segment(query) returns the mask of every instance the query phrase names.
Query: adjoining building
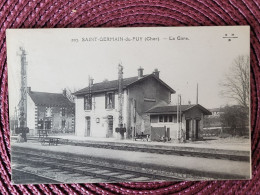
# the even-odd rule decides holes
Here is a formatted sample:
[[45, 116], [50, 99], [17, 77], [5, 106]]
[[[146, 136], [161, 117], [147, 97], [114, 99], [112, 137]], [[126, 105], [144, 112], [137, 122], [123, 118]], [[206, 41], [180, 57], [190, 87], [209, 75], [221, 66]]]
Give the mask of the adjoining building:
[[53, 93], [41, 92], [31, 91], [31, 87], [28, 87], [27, 94], [27, 126], [29, 129], [31, 135], [37, 135], [38, 130], [47, 130], [51, 133], [74, 133], [75, 105], [74, 103], [70, 101], [66, 95], [66, 90], [63, 91], [63, 93]]
[[[172, 104], [164, 105], [159, 104], [146, 111], [150, 116], [151, 126], [153, 130], [151, 134], [152, 139], [156, 140], [160, 139], [160, 136], [165, 136], [172, 139], [180, 139], [182, 135], [184, 140], [197, 140], [202, 138], [200, 133], [203, 128], [203, 121], [205, 115], [211, 115], [211, 112], [202, 106], [198, 104], [192, 105], [179, 105], [179, 107], [176, 105], [170, 105]], [[156, 132], [158, 127], [165, 127], [165, 135], [160, 135], [162, 134]], [[180, 131], [178, 136], [178, 130]], [[179, 111], [179, 116], [177, 115]]]

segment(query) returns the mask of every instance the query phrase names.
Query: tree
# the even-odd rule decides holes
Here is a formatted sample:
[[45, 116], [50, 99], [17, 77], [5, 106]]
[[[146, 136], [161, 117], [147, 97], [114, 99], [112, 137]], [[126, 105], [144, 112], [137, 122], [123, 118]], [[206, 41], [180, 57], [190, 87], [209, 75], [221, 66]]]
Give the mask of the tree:
[[225, 76], [224, 80], [220, 83], [221, 89], [222, 87], [221, 94], [222, 96], [228, 98], [235, 100], [241, 106], [249, 108], [249, 93], [250, 87], [249, 83], [250, 79], [250, 61], [249, 56], [238, 56], [234, 61], [232, 66], [229, 72]]
[[246, 108], [246, 107], [239, 105], [235, 105], [231, 106], [225, 106], [222, 111], [223, 111], [221, 115], [220, 116], [220, 120], [225, 133], [231, 134], [232, 136], [237, 135], [247, 135], [248, 137], [249, 129], [249, 109]]

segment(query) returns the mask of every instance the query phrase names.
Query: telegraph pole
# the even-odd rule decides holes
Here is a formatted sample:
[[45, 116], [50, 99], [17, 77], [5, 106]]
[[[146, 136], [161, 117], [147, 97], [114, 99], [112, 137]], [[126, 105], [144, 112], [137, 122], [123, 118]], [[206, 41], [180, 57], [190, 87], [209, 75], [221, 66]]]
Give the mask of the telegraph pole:
[[177, 115], [178, 131], [178, 138], [179, 142], [183, 142], [183, 137], [182, 122], [182, 116], [181, 101], [181, 95], [179, 94], [177, 98]]
[[21, 83], [20, 94], [20, 98], [21, 98], [18, 106], [19, 112], [19, 127], [15, 129], [17, 134], [22, 133], [22, 137], [26, 143], [27, 141], [26, 133], [30, 132], [27, 126], [27, 66], [26, 55], [27, 55], [24, 49], [25, 48], [20, 47], [20, 54], [19, 54], [21, 58]]
[[123, 127], [123, 67], [120, 63], [118, 66], [118, 111], [119, 113], [118, 122], [119, 120], [118, 124], [118, 128], [116, 128], [116, 132], [119, 132], [121, 136], [121, 139], [124, 139], [124, 133], [126, 132], [126, 128]]

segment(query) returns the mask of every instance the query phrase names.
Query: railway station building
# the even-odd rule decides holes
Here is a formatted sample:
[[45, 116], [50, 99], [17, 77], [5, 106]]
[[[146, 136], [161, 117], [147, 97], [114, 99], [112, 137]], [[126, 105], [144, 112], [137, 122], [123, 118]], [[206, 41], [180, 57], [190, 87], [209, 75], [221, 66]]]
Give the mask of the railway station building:
[[[159, 71], [156, 69], [151, 74], [143, 75], [143, 68], [139, 68], [137, 76], [123, 79], [123, 104], [122, 108], [123, 118], [123, 125], [126, 129], [125, 138], [132, 138], [138, 134], [147, 134], [151, 135], [151, 129], [154, 127], [167, 126], [167, 130], [169, 131], [169, 135], [172, 139], [176, 139], [176, 110], [171, 104], [171, 96], [176, 91], [160, 79]], [[91, 80], [88, 87], [82, 89], [74, 93], [75, 97], [75, 133], [77, 136], [96, 137], [115, 137], [120, 136], [115, 131], [119, 124], [118, 95], [118, 80], [106, 81], [95, 83]], [[187, 123], [187, 128], [190, 136], [194, 135], [191, 132], [199, 133], [199, 130], [192, 130], [197, 126], [203, 126], [203, 116], [211, 113], [199, 105], [194, 105], [192, 106], [186, 106], [186, 111], [183, 107], [184, 127]], [[161, 108], [160, 106], [164, 107], [157, 114], [157, 109]], [[168, 108], [172, 109], [168, 113]]]
[[[75, 131], [76, 135], [80, 136], [103, 137], [116, 137], [117, 135], [114, 128], [118, 127], [119, 120], [118, 103], [118, 80], [114, 80], [110, 81], [104, 81], [100, 83], [92, 83], [87, 87], [80, 90], [74, 93], [75, 97]], [[161, 101], [168, 103], [171, 101], [171, 94], [175, 94], [175, 91], [159, 78], [159, 72], [157, 69], [152, 73], [147, 75], [143, 75], [143, 69], [139, 67], [137, 76], [123, 79], [123, 104], [122, 108], [123, 118], [123, 125], [126, 129], [125, 138], [132, 138], [137, 133], [150, 133], [150, 117], [144, 112], [146, 111]]]

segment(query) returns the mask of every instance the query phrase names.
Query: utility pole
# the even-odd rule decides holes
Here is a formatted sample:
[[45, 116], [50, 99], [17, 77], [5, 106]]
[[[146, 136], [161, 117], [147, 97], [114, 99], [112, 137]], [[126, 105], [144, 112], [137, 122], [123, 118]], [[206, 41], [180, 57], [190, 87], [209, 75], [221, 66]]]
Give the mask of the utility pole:
[[120, 63], [118, 66], [118, 111], [119, 113], [118, 122], [119, 120], [118, 124], [118, 128], [116, 128], [116, 132], [119, 132], [121, 136], [121, 139], [124, 139], [124, 133], [126, 132], [126, 128], [123, 127], [123, 67]]
[[26, 55], [27, 55], [24, 49], [25, 48], [20, 47], [20, 54], [19, 54], [21, 58], [21, 83], [20, 94], [20, 98], [21, 98], [18, 106], [19, 108], [19, 127], [15, 129], [17, 134], [22, 133], [22, 137], [26, 143], [27, 141], [26, 133], [30, 132], [27, 126], [27, 66]]
[[183, 142], [183, 137], [182, 122], [182, 116], [181, 101], [181, 95], [179, 94], [177, 98], [177, 115], [178, 131], [178, 138], [179, 142]]

